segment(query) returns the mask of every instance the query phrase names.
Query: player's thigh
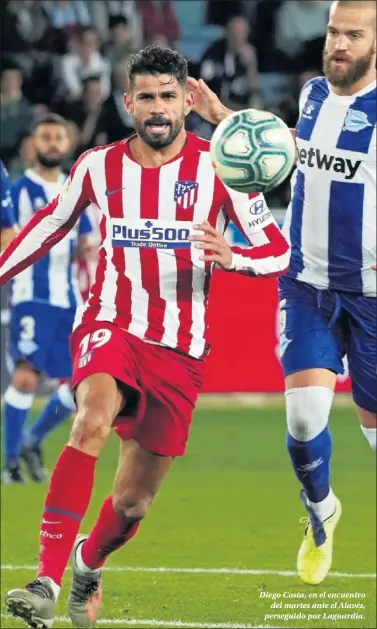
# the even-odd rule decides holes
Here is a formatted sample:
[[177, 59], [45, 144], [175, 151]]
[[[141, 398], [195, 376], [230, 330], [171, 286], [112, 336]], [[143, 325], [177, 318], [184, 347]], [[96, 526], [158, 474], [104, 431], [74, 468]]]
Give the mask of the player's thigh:
[[285, 381], [285, 386], [286, 390], [297, 388], [314, 387], [320, 387], [320, 386], [328, 388], [334, 391], [336, 383], [336, 374], [328, 369], [309, 369], [307, 370], [299, 371], [286, 376]]
[[325, 386], [334, 389], [337, 373], [343, 373], [343, 366], [342, 359], [344, 352], [344, 341], [341, 326], [336, 322], [332, 323], [332, 316], [333, 312], [331, 304], [323, 304], [318, 298], [318, 292], [315, 288], [288, 278], [279, 284], [280, 310], [280, 357], [285, 379], [288, 388], [311, 386]]
[[136, 440], [121, 441], [119, 461], [113, 488], [113, 504], [117, 513], [122, 516], [138, 520], [144, 517], [165, 476], [172, 465], [173, 457], [161, 456], [144, 449]]
[[124, 331], [110, 323], [95, 321], [86, 325], [81, 325], [73, 331], [70, 341], [70, 346], [73, 364], [72, 383], [73, 388], [77, 387], [82, 381], [90, 376], [101, 374], [105, 374], [111, 377], [127, 390], [129, 388], [139, 390], [135, 368], [135, 359], [132, 349], [127, 341]]
[[[376, 367], [377, 347], [376, 332], [377, 318], [376, 314], [377, 306], [375, 300], [371, 298], [356, 297], [348, 299], [349, 326], [350, 330], [347, 345], [347, 354], [349, 370], [352, 386], [352, 393], [355, 404], [360, 409], [359, 416], [364, 427], [374, 427], [377, 408], [377, 372]], [[374, 418], [374, 426], [366, 425], [372, 423]]]
[[204, 366], [203, 362], [162, 347], [148, 345], [144, 343], [140, 356], [142, 360], [143, 369], [140, 375], [146, 398], [146, 407], [143, 419], [137, 427], [135, 433], [135, 438], [146, 449], [161, 455], [170, 456], [182, 456], [186, 449], [193, 413], [202, 383]]
[[46, 363], [50, 349], [53, 344], [56, 331], [57, 321], [51, 314], [50, 306], [34, 302], [23, 302], [12, 307], [9, 331], [9, 342], [7, 350], [11, 362], [14, 365], [21, 362], [26, 362], [39, 372], [45, 371]]

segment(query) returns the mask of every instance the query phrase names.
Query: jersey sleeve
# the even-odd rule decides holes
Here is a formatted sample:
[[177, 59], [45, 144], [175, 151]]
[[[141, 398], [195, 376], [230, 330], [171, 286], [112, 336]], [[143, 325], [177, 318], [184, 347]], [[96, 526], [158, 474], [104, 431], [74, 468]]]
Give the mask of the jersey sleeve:
[[236, 192], [226, 186], [228, 200], [224, 207], [227, 218], [231, 220], [252, 246], [243, 248], [238, 246], [232, 247], [233, 258], [231, 270], [250, 275], [257, 275], [267, 277], [275, 277], [283, 274], [288, 268], [290, 256], [290, 245], [282, 233], [268, 207], [263, 194], [248, 194]]
[[3, 163], [4, 162], [0, 162], [1, 168], [1, 219], [0, 228], [3, 229], [12, 228], [16, 225], [16, 221], [11, 194], [9, 181], [8, 174]]
[[89, 151], [81, 156], [74, 165], [61, 193], [43, 208], [37, 211], [0, 256], [0, 285], [5, 283], [26, 268], [44, 256], [54, 245], [65, 237], [75, 224], [87, 205], [92, 201], [94, 197], [88, 166], [91, 156]]

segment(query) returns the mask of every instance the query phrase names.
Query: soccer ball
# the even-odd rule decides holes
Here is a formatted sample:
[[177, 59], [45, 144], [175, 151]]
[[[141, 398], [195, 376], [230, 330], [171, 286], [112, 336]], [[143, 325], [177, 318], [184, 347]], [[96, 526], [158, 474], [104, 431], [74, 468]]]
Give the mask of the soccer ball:
[[232, 113], [218, 125], [212, 137], [210, 145], [212, 164], [218, 177], [228, 186], [237, 191], [248, 193], [265, 193], [275, 188], [287, 178], [294, 164], [296, 156], [296, 145], [289, 128], [280, 118], [269, 112], [252, 109], [247, 109]]

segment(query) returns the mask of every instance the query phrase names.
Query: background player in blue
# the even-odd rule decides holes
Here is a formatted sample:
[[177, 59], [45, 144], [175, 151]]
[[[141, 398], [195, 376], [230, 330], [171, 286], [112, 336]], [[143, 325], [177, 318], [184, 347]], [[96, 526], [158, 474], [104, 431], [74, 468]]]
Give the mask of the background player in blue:
[[15, 233], [16, 223], [10, 191], [10, 187], [8, 178], [8, 174], [2, 161], [0, 160], [1, 190], [0, 238], [0, 250], [4, 249], [13, 237]]
[[313, 79], [303, 88], [300, 99], [300, 114], [296, 129], [296, 139], [298, 151], [297, 168], [292, 179], [292, 198], [283, 229], [292, 246], [291, 262], [287, 275], [279, 280], [281, 313], [281, 356], [286, 382], [287, 446], [295, 473], [302, 486], [301, 497], [309, 516], [297, 561], [298, 574], [305, 583], [316, 585], [324, 580], [331, 566], [334, 531], [341, 514], [341, 504], [330, 487], [330, 462], [332, 443], [328, 423], [336, 381], [336, 375], [343, 372], [342, 357], [347, 356], [352, 385], [352, 392], [363, 432], [371, 447], [376, 450], [377, 377], [376, 372], [376, 195], [376, 2], [335, 1], [331, 6], [323, 59], [324, 77]]
[[[40, 373], [45, 372], [49, 377], [67, 380], [71, 378], [71, 362], [68, 343], [73, 324], [76, 307], [81, 300], [74, 275], [72, 260], [77, 244], [82, 250], [89, 245], [85, 235], [92, 231], [88, 217], [84, 214], [76, 230], [57, 245], [54, 250], [12, 281], [10, 289], [11, 320], [8, 352], [12, 370], [11, 382], [4, 395], [5, 465], [2, 475], [3, 483], [23, 483], [19, 465], [23, 428], [32, 404]], [[37, 159], [34, 168], [26, 170], [25, 175], [11, 187], [11, 191], [16, 217], [20, 226], [24, 225], [34, 213], [44, 206], [62, 191], [66, 177], [60, 168], [69, 148], [69, 142], [64, 119], [51, 113], [37, 122], [33, 131], [33, 138]], [[46, 406], [26, 437], [22, 452], [34, 481], [45, 480], [39, 445], [46, 433], [72, 413], [75, 407], [68, 382], [61, 385], [48, 401]]]
[[[283, 231], [291, 242], [292, 253], [290, 266], [286, 275], [279, 279], [281, 314], [281, 356], [286, 382], [287, 446], [295, 473], [302, 486], [301, 497], [309, 515], [297, 561], [298, 573], [305, 583], [318, 584], [324, 580], [331, 566], [334, 531], [341, 515], [341, 506], [330, 485], [330, 461], [332, 446], [328, 422], [338, 373], [343, 373], [342, 358], [347, 355], [354, 399], [362, 430], [372, 449], [376, 450], [377, 377], [376, 370], [376, 124], [376, 1], [344, 0], [332, 3], [324, 54], [324, 77], [313, 79], [303, 88], [300, 100], [300, 116], [296, 130], [298, 153], [297, 168], [292, 179], [292, 200], [287, 213]], [[204, 82], [190, 79], [189, 86], [194, 93], [196, 112], [213, 124], [221, 122], [230, 112]]]

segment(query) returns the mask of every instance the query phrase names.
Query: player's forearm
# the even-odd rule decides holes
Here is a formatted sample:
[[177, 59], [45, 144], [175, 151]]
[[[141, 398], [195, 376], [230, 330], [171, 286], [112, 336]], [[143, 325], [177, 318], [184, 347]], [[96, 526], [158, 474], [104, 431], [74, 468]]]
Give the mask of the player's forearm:
[[288, 267], [290, 258], [290, 246], [277, 225], [271, 223], [264, 231], [268, 239], [267, 243], [248, 248], [236, 247], [232, 247], [233, 258], [232, 265], [233, 270], [240, 273], [254, 276], [271, 277], [277, 277], [285, 273]]
[[58, 197], [44, 208], [35, 213], [31, 219], [11, 242], [6, 249], [0, 256], [0, 285], [5, 283], [42, 257], [58, 242], [66, 235], [73, 225], [75, 221], [72, 216], [70, 220], [65, 220], [55, 214], [54, 211], [58, 205], [59, 201]]
[[218, 125], [219, 124], [226, 118], [231, 114], [235, 112], [232, 110], [228, 108], [220, 102], [218, 110], [214, 113], [214, 124]]

